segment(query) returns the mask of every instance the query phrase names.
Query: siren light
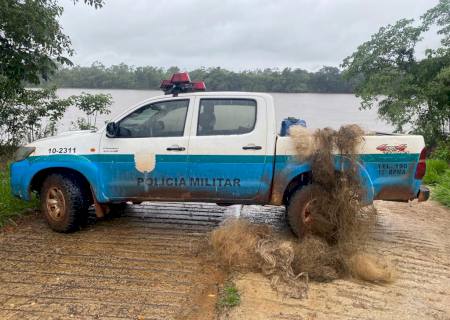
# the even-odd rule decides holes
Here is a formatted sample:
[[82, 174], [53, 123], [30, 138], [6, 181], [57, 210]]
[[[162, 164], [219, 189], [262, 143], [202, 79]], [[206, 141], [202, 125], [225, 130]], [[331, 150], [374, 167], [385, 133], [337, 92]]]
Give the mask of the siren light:
[[177, 73], [173, 74], [170, 80], [162, 80], [161, 82], [160, 89], [164, 91], [165, 94], [172, 94], [175, 96], [181, 93], [185, 93], [199, 91], [205, 91], [206, 89], [205, 83], [202, 81], [191, 82], [189, 74], [186, 71], [181, 73]]
[[192, 82], [193, 87], [194, 91], [206, 91], [206, 86], [204, 82], [202, 81], [198, 81], [200, 82]]
[[186, 84], [191, 82], [189, 75], [187, 72], [183, 72], [181, 73], [174, 73], [171, 78], [171, 83], [176, 84]]

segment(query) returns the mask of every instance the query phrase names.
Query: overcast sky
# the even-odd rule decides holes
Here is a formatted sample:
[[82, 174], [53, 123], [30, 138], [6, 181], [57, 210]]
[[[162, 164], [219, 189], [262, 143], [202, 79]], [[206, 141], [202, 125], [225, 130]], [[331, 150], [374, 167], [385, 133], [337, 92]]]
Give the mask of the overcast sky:
[[[299, 67], [314, 71], [325, 65], [338, 66], [344, 58], [352, 53], [358, 45], [365, 41], [382, 26], [392, 23], [401, 18], [417, 18], [439, 0], [158, 0], [106, 0], [106, 5], [99, 11], [82, 4], [73, 5], [73, 1], [65, 0], [65, 10], [61, 21], [65, 32], [70, 36], [76, 53], [72, 60], [77, 64], [88, 65], [97, 60], [107, 65], [123, 62], [135, 66], [148, 65], [166, 67], [177, 65], [183, 69], [217, 66], [235, 70], [266, 68]], [[434, 47], [438, 42], [437, 37], [427, 37], [419, 51], [423, 51], [425, 47]]]

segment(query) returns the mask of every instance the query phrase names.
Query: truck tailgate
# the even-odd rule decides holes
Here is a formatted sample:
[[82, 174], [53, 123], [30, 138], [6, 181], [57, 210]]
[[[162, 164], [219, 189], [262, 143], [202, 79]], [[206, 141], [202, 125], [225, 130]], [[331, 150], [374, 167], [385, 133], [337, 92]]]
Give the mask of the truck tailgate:
[[372, 184], [374, 192], [374, 199], [406, 201], [416, 197], [419, 191], [421, 180], [415, 177], [417, 167], [420, 155], [425, 146], [424, 141], [422, 136], [401, 135], [375, 135], [364, 137], [364, 141], [360, 147], [360, 161], [362, 166], [367, 172]]

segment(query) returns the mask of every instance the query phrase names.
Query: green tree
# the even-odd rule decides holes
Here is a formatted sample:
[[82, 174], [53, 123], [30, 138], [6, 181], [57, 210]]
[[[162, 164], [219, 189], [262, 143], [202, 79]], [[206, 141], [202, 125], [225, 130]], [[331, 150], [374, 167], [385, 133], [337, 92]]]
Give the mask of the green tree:
[[75, 105], [78, 109], [82, 111], [86, 114], [86, 118], [78, 118], [76, 122], [76, 126], [80, 129], [84, 130], [91, 129], [97, 129], [96, 124], [97, 116], [103, 114], [109, 114], [110, 110], [109, 108], [112, 102], [112, 97], [108, 94], [96, 94], [94, 95], [83, 92], [80, 96], [73, 96], [72, 98]]
[[[15, 90], [23, 88], [21, 84], [25, 81], [35, 84], [39, 83], [41, 79], [47, 80], [52, 73], [57, 69], [58, 64], [72, 64], [68, 58], [73, 54], [69, 37], [64, 34], [58, 20], [64, 9], [54, 0], [0, 0], [0, 83], [8, 89]], [[85, 3], [98, 7], [103, 6], [103, 0], [84, 0]]]
[[[440, 140], [445, 139], [445, 136], [450, 130], [450, 0], [440, 0], [439, 4], [425, 13], [418, 22], [411, 19], [401, 19], [394, 24], [383, 27], [366, 42], [359, 46], [354, 53], [343, 61], [344, 75], [347, 79], [360, 79], [355, 88], [355, 93], [362, 98], [361, 108], [368, 109], [378, 105], [378, 113], [380, 117], [395, 125], [398, 132], [402, 132], [408, 127], [415, 133], [423, 134], [429, 145], [434, 145]], [[426, 32], [434, 25], [438, 26], [438, 33], [442, 36], [441, 47], [435, 50], [427, 49], [425, 58], [417, 59], [416, 47]]]
[[[55, 89], [30, 90], [25, 88], [25, 83], [37, 85], [43, 80], [47, 80], [57, 69], [59, 65], [71, 65], [69, 58], [73, 53], [69, 37], [64, 34], [58, 20], [63, 11], [57, 0], [0, 0], [0, 113], [4, 116], [0, 117], [0, 128], [7, 129], [34, 126], [41, 126], [41, 120], [46, 117], [52, 120], [62, 116], [69, 100], [57, 99], [55, 93]], [[0, 141], [1, 143], [14, 144], [20, 143], [24, 137], [20, 130], [14, 130], [5, 134]], [[99, 9], [103, 4], [103, 0], [83, 0], [87, 4]], [[12, 137], [11, 134], [18, 134]], [[74, 0], [75, 4], [79, 0]], [[33, 114], [29, 116], [27, 112]]]

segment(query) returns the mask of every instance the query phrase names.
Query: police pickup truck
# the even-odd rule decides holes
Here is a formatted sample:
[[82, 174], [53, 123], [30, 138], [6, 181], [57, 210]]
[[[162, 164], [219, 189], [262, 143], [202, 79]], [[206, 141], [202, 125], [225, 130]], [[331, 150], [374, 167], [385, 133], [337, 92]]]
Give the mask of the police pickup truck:
[[[306, 198], [292, 195], [306, 191], [304, 187], [312, 182], [310, 163], [299, 161], [291, 137], [278, 135], [273, 98], [270, 94], [237, 92], [204, 92], [204, 82], [190, 82], [188, 73], [174, 74], [171, 80], [163, 81], [161, 86], [167, 95], [149, 99], [132, 107], [117, 117], [102, 130], [68, 132], [57, 136], [39, 140], [22, 147], [16, 153], [16, 160], [11, 166], [11, 182], [13, 195], [29, 201], [33, 192], [38, 193], [42, 206], [42, 211], [50, 227], [59, 233], [77, 230], [87, 218], [88, 207], [95, 205], [97, 217], [118, 209], [128, 202], [157, 201], [211, 202], [224, 205], [235, 204], [284, 205], [302, 220]], [[420, 184], [425, 172], [425, 149], [422, 135], [364, 135], [364, 141], [359, 147], [359, 171], [364, 188], [364, 201], [368, 204], [375, 200], [407, 201], [417, 198], [421, 201], [428, 200], [429, 191]], [[291, 199], [302, 202], [293, 204]]]

